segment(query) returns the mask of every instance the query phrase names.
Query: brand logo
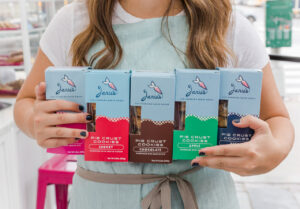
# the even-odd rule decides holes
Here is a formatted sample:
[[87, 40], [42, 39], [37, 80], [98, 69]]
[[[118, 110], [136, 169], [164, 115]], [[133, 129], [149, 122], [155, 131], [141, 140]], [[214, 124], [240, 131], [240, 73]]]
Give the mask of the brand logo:
[[149, 94], [147, 90], [145, 88], [143, 92], [145, 93], [145, 97], [144, 95], [141, 99], [141, 101], [145, 101], [147, 99], [162, 99], [163, 94], [161, 90], [154, 82], [155, 81], [151, 81], [150, 85], [148, 85], [149, 88], [153, 90], [156, 94]]
[[188, 97], [192, 95], [200, 95], [207, 94], [208, 90], [204, 82], [200, 80], [201, 79], [197, 76], [196, 75], [196, 79], [192, 81], [198, 86], [201, 88], [199, 89], [193, 89], [193, 87], [190, 83], [188, 86], [188, 89], [186, 95], [186, 97]]
[[63, 78], [61, 80], [66, 83], [69, 87], [65, 88], [64, 89], [60, 83], [57, 83], [58, 89], [56, 92], [56, 95], [60, 94], [62, 92], [75, 92], [76, 90], [76, 86], [74, 82], [65, 74]]
[[246, 80], [241, 76], [243, 75], [239, 75], [237, 79], [235, 80], [236, 82], [241, 84], [243, 88], [237, 88], [235, 84], [233, 83], [232, 82], [231, 87], [232, 89], [227, 93], [230, 95], [232, 95], [234, 93], [249, 93], [250, 91], [250, 87]]
[[104, 96], [111, 95], [116, 95], [117, 93], [117, 89], [114, 83], [110, 81], [108, 77], [106, 77], [104, 81], [102, 83], [107, 86], [108, 86], [110, 90], [104, 91], [101, 86], [100, 84], [98, 87], [99, 93], [96, 94], [96, 98], [102, 97], [100, 96], [102, 95], [106, 95]]

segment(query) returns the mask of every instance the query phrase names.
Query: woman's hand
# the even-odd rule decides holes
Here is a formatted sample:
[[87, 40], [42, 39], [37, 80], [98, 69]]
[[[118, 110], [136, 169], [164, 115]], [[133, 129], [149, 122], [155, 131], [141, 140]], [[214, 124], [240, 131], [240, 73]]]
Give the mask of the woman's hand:
[[[86, 113], [82, 113], [83, 106], [77, 104], [73, 102], [66, 101], [60, 100], [54, 100], [46, 101], [45, 96], [46, 84], [42, 82], [35, 87], [36, 100], [35, 100], [33, 108], [33, 118], [34, 136], [40, 146], [46, 148], [53, 148], [70, 144], [76, 142], [76, 139], [85, 138], [88, 136], [88, 132], [85, 130], [76, 129], [61, 127], [57, 127], [57, 125], [67, 124], [74, 123], [86, 123], [90, 122], [91, 117]], [[57, 114], [56, 111], [71, 111], [76, 113], [65, 113]]]
[[280, 141], [273, 137], [271, 130], [268, 123], [262, 120], [252, 116], [247, 116], [242, 118], [239, 123], [233, 123], [235, 127], [244, 128], [249, 127], [253, 129], [255, 133], [250, 141], [245, 143], [224, 145], [204, 148], [199, 151], [200, 154], [206, 156], [197, 158], [191, 161], [194, 166], [196, 165], [205, 166], [218, 169], [221, 169], [235, 173], [242, 176], [248, 176], [266, 173], [276, 167], [287, 155], [289, 151], [282, 150], [279, 142]]

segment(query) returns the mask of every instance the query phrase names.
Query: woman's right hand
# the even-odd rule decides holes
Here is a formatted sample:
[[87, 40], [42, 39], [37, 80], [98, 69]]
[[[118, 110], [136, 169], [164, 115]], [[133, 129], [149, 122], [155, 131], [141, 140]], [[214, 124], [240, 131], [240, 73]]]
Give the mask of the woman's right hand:
[[[90, 122], [91, 117], [87, 113], [83, 113], [82, 111], [84, 107], [80, 105], [73, 102], [61, 100], [52, 100], [46, 101], [45, 93], [46, 89], [46, 82], [42, 82], [35, 87], [36, 101], [35, 99], [33, 110], [33, 118], [34, 136], [40, 146], [44, 148], [53, 148], [67, 145], [76, 142], [76, 139], [85, 138], [88, 136], [88, 131], [80, 129], [75, 129], [63, 127], [57, 127], [57, 125], [76, 123], [86, 123]], [[65, 113], [57, 114], [56, 111], [72, 111], [72, 113], [67, 112]]]

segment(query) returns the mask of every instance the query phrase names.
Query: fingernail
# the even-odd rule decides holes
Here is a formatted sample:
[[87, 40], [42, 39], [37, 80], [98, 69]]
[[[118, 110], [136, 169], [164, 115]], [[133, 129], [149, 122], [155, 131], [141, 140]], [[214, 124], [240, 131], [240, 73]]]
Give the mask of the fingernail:
[[200, 151], [199, 156], [205, 156], [205, 152], [201, 152]]
[[240, 123], [240, 119], [234, 119], [233, 122], [236, 123]]
[[75, 140], [80, 140], [82, 138], [75, 138]]
[[198, 163], [194, 163], [193, 162], [192, 167], [196, 167], [200, 165]]
[[84, 131], [79, 134], [84, 137], [86, 136], [86, 132]]
[[79, 110], [82, 111], [84, 110], [84, 106], [80, 105], [79, 106]]
[[87, 115], [86, 118], [86, 120], [91, 121], [92, 120], [92, 116], [91, 115]]

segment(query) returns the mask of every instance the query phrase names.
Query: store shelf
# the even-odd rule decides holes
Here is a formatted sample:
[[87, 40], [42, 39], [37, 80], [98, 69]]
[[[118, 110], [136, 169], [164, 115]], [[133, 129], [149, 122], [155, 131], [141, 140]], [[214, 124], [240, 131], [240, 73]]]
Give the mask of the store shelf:
[[[1, 37], [6, 36], [17, 36], [21, 35], [22, 32], [20, 28], [19, 30], [0, 30], [0, 37], [3, 36]], [[30, 33], [42, 32], [47, 28], [45, 27], [42, 27], [38, 28], [30, 29], [29, 32]]]
[[12, 69], [17, 71], [22, 70], [23, 72], [24, 68], [24, 65], [18, 65], [16, 66], [0, 66], [0, 72], [2, 68], [3, 69]]
[[24, 71], [17, 71], [16, 74], [16, 80], [23, 79], [27, 78], [26, 77], [26, 72]]
[[0, 30], [0, 37], [11, 36], [9, 37], [13, 36], [17, 36], [21, 35], [21, 30], [20, 29], [18, 30]]
[[[14, 31], [0, 31], [0, 40], [3, 41], [12, 41], [10, 40], [21, 41], [22, 39], [22, 32], [21, 30], [18, 30]], [[40, 38], [40, 35], [38, 34], [42, 34], [45, 31], [46, 27], [41, 27], [43, 28], [37, 28], [29, 30], [29, 38], [31, 39]]]
[[40, 32], [45, 32], [43, 31], [47, 28], [45, 27], [38, 27], [40, 28], [36, 28], [29, 30], [29, 33]]
[[[48, 23], [52, 19], [56, 12], [60, 8], [64, 5], [72, 2], [74, 0], [0, 0], [0, 4], [2, 3], [5, 5], [0, 5], [6, 10], [10, 10], [11, 7], [16, 7], [15, 9], [7, 13], [5, 20], [16, 24], [16, 23], [20, 24], [21, 29], [17, 30], [6, 30], [0, 31], [0, 50], [2, 46], [1, 54], [5, 54], [9, 53], [14, 50], [22, 50], [24, 58], [24, 66], [7, 66], [8, 68], [12, 68], [18, 71], [23, 71], [28, 74], [32, 66], [32, 54], [35, 54], [37, 50], [39, 44], [39, 40], [45, 30]], [[28, 24], [34, 22], [34, 25], [39, 25], [44, 27], [32, 28], [28, 27]], [[4, 50], [3, 46], [11, 47]], [[1, 68], [7, 68], [7, 67], [0, 67]], [[42, 17], [38, 15], [43, 15]]]

